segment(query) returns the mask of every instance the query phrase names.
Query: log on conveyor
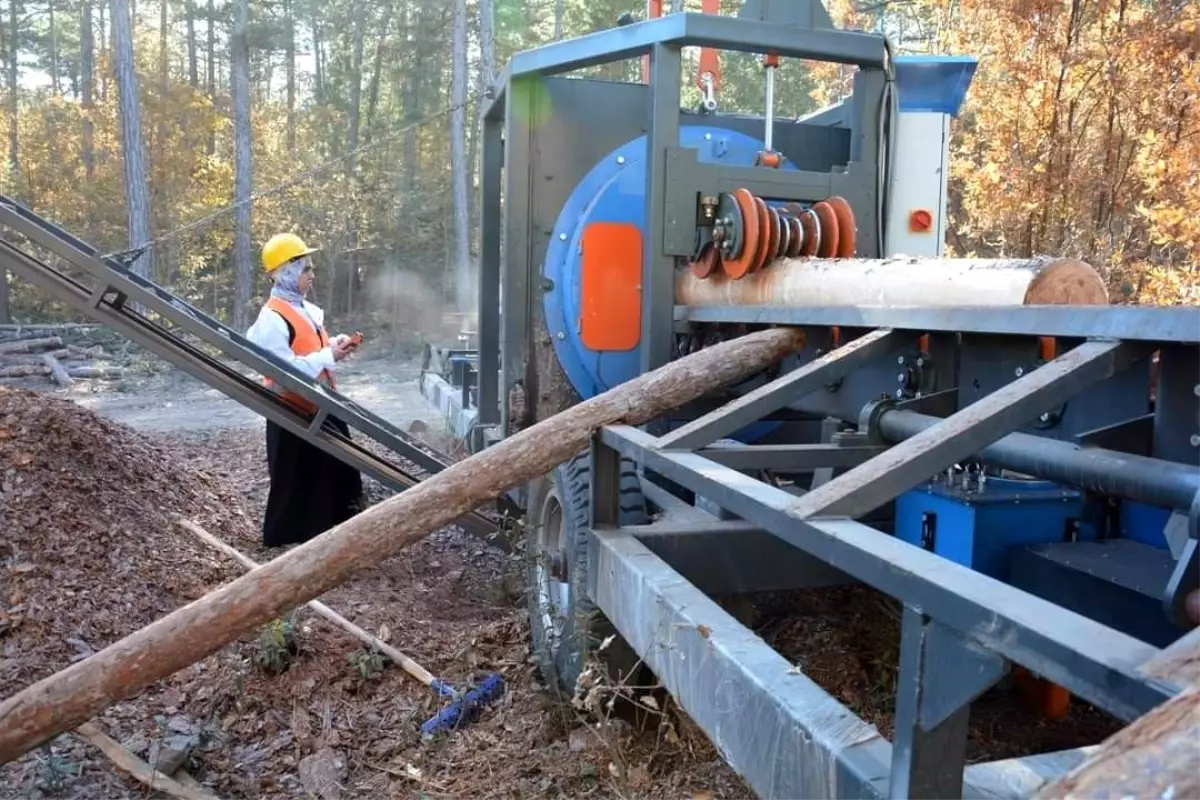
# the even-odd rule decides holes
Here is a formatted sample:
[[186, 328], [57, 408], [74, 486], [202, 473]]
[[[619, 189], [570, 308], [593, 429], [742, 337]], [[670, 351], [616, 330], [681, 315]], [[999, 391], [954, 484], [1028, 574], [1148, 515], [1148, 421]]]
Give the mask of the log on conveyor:
[[675, 287], [676, 303], [687, 306], [753, 305], [803, 307], [834, 306], [935, 306], [939, 307], [1017, 305], [1106, 305], [1110, 302], [1105, 284], [1094, 268], [1080, 260], [1046, 257], [1027, 259], [933, 259], [897, 257], [888, 259], [780, 259], [738, 280], [717, 273], [706, 279], [697, 278], [690, 270], [677, 270]]
[[723, 342], [642, 375], [534, 425], [462, 461], [114, 643], [98, 653], [28, 687], [0, 703], [0, 764], [12, 760], [156, 681], [194, 663], [267, 622], [347, 581], [359, 569], [374, 565], [515, 486], [540, 477], [587, 448], [596, 429], [611, 424], [639, 425], [718, 389], [743, 381], [803, 347], [804, 335], [795, 329], [770, 329]]
[[1153, 798], [1173, 798], [1180, 800], [1200, 798], [1200, 629], [1195, 629], [1161, 653], [1140, 671], [1169, 685], [1184, 685], [1182, 691], [1142, 716], [1102, 743], [1091, 757], [1062, 777], [1039, 790], [1034, 796], [1038, 800]]

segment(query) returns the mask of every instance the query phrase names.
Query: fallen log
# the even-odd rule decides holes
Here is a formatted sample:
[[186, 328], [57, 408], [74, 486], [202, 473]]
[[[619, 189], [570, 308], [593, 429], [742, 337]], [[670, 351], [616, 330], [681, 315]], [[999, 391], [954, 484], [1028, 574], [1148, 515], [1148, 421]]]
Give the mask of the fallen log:
[[1071, 798], [1200, 798], [1200, 669], [1200, 631], [1199, 627], [1165, 650], [1140, 669], [1144, 674], [1168, 685], [1182, 685], [1183, 690], [1103, 742], [1092, 756], [1060, 778], [1039, 790], [1034, 796], [1039, 800], [1067, 800]]
[[675, 301], [685, 306], [750, 305], [806, 307], [831, 306], [936, 306], [940, 307], [996, 305], [1106, 305], [1110, 302], [1105, 284], [1094, 268], [1080, 260], [1057, 258], [1007, 259], [935, 259], [897, 257], [886, 259], [781, 259], [735, 281], [720, 273], [703, 280], [687, 269], [676, 272]]
[[50, 376], [54, 383], [63, 387], [67, 387], [74, 384], [74, 380], [54, 355], [47, 353], [42, 355], [41, 359], [43, 363], [50, 371]]
[[359, 570], [374, 565], [514, 487], [540, 477], [589, 446], [593, 433], [602, 426], [616, 424], [639, 425], [718, 389], [741, 382], [800, 349], [805, 341], [802, 331], [771, 328], [718, 344], [642, 375], [538, 423], [460, 462], [131, 634], [95, 654], [28, 687], [0, 703], [0, 763], [5, 763], [74, 727], [152, 683], [214, 653], [245, 634], [345, 582]]
[[19, 364], [8, 366], [0, 367], [0, 378], [18, 378], [47, 375], [50, 375], [50, 369], [43, 364]]
[[121, 368], [107, 367], [82, 366], [70, 368], [67, 373], [73, 378], [90, 379], [103, 379], [116, 380], [123, 377], [124, 372]]
[[87, 722], [75, 730], [76, 735], [96, 747], [116, 766], [147, 786], [181, 800], [220, 800], [217, 796], [202, 787], [185, 785], [155, 770], [146, 762], [111, 738], [92, 723]]
[[63, 343], [59, 336], [30, 339], [20, 339], [13, 341], [0, 342], [0, 354], [11, 353], [33, 353], [47, 349], [62, 349]]

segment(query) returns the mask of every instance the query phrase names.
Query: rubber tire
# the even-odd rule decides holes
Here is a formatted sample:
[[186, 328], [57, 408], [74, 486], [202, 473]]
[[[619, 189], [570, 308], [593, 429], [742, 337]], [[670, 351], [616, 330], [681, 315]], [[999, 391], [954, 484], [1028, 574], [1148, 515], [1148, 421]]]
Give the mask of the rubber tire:
[[[585, 451], [552, 471], [550, 476], [530, 484], [526, 536], [527, 598], [534, 660], [547, 684], [572, 695], [579, 677], [588, 658], [608, 636], [616, 634], [615, 628], [587, 596], [588, 554], [587, 532], [591, 497], [591, 469], [589, 452]], [[537, 526], [542, 518], [544, 505], [556, 498], [562, 510], [562, 538], [567, 579], [567, 605], [560, 646], [555, 651], [548, 640], [542, 621], [539, 595]], [[648, 524], [649, 516], [634, 462], [622, 458], [620, 472], [620, 522], [622, 526]], [[600, 659], [614, 681], [635, 682], [640, 659], [624, 639], [617, 636], [603, 652]]]

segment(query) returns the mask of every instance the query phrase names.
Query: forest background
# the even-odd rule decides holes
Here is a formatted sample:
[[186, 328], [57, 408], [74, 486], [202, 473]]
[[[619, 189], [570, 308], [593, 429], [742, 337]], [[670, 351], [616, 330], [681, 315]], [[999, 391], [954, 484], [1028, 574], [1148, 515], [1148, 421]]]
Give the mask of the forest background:
[[[336, 315], [381, 314], [403, 328], [421, 324], [405, 314], [472, 308], [478, 227], [479, 97], [506, 60], [518, 50], [612, 26], [634, 0], [0, 0], [1, 130], [7, 131], [7, 159], [0, 189], [110, 253], [152, 243], [131, 261], [134, 268], [243, 329], [264, 289], [257, 249], [274, 231], [293, 230], [322, 247], [317, 301]], [[827, 0], [836, 24], [889, 33], [899, 53], [969, 54], [981, 63], [953, 132], [948, 247], [954, 255], [1018, 256], [1045, 253], [1082, 258], [1103, 271], [1115, 303], [1198, 304], [1200, 300], [1200, 3], [1183, 0]], [[800, 116], [839, 99], [850, 88], [847, 68], [785, 60], [776, 85], [776, 114]], [[750, 55], [722, 53], [721, 111], [762, 113], [763, 87], [760, 63]], [[11, 276], [0, 282], [0, 322], [52, 320], [66, 315], [47, 295]], [[635, 61], [588, 70], [595, 76], [632, 79]], [[691, 87], [698, 52], [685, 51], [685, 83]], [[735, 13], [737, 0], [723, 0], [723, 13]]]

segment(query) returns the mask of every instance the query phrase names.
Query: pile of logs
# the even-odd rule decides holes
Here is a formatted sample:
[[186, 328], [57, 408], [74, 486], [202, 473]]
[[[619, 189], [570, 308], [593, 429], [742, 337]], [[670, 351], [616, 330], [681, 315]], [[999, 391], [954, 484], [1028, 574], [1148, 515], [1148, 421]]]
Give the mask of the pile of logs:
[[0, 379], [26, 379], [43, 375], [59, 386], [70, 386], [78, 379], [94, 379], [115, 380], [123, 377], [123, 369], [109, 365], [113, 357], [104, 346], [87, 339], [91, 332], [100, 329], [86, 325], [1, 325], [0, 330]]

